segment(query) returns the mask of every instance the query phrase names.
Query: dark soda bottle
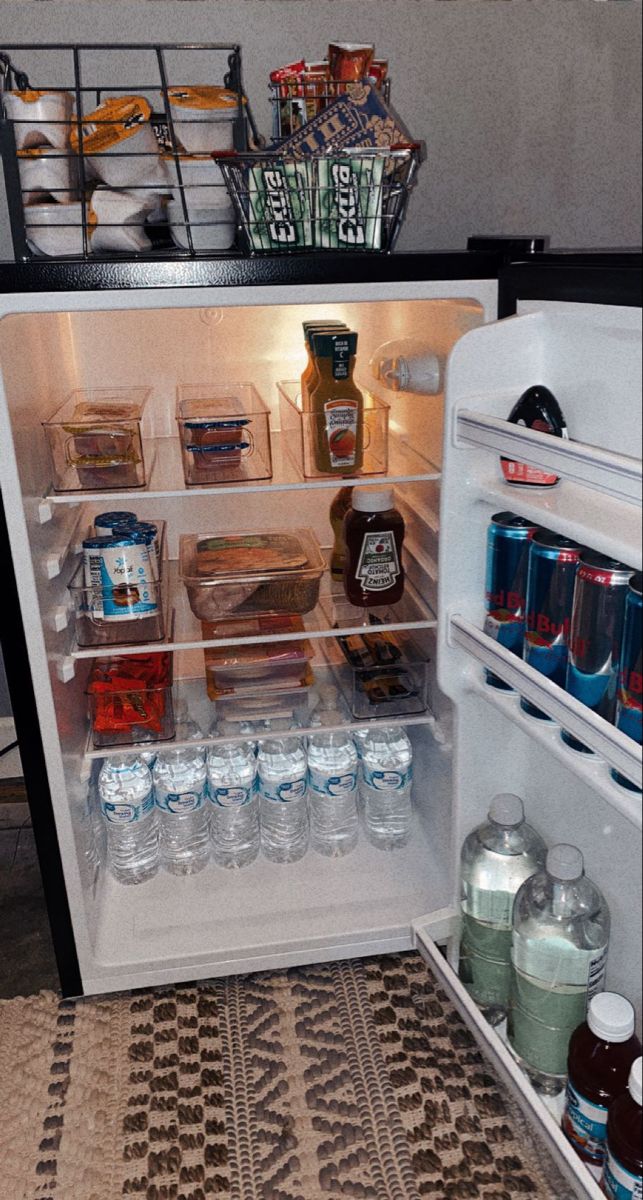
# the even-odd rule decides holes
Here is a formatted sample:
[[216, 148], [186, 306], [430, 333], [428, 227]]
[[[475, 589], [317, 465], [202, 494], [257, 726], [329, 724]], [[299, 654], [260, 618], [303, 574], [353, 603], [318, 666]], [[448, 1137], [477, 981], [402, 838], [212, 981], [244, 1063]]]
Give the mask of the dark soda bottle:
[[643, 1060], [640, 1056], [631, 1068], [628, 1089], [615, 1100], [609, 1111], [607, 1133], [607, 1157], [602, 1182], [602, 1188], [609, 1200], [641, 1200], [643, 1192]]
[[635, 1034], [635, 1015], [633, 1007], [627, 999], [614, 993], [604, 992], [593, 997], [589, 1006], [586, 1022], [579, 1026], [572, 1036], [569, 1049], [566, 1103], [562, 1123], [563, 1132], [577, 1153], [599, 1180], [605, 1163], [608, 1114], [611, 1104], [626, 1089], [632, 1064], [641, 1052], [641, 1045]]
[[[566, 422], [557, 400], [547, 388], [541, 385], [531, 387], [524, 392], [512, 410], [508, 418], [509, 422], [522, 425], [530, 429], [565, 438], [568, 436]], [[554, 487], [559, 481], [559, 477], [544, 470], [503, 457], [500, 462], [506, 482], [512, 485], [527, 487]]]

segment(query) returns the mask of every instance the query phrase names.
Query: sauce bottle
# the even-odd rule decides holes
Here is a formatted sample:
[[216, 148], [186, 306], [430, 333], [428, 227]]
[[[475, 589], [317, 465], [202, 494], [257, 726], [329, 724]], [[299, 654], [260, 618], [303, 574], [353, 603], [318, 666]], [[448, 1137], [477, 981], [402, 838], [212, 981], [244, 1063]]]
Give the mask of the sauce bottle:
[[330, 521], [334, 536], [334, 543], [331, 555], [330, 568], [332, 580], [343, 580], [346, 551], [344, 540], [344, 519], [351, 506], [351, 500], [353, 493], [354, 487], [348, 486], [340, 489], [335, 496], [330, 507]]
[[384, 488], [356, 488], [344, 524], [344, 539], [346, 550], [344, 573], [344, 587], [348, 599], [354, 606], [367, 607], [394, 604], [401, 599], [404, 589], [404, 569], [402, 563], [402, 550], [405, 528], [403, 518], [395, 508], [392, 489]]
[[607, 1130], [607, 1156], [602, 1182], [602, 1188], [609, 1200], [640, 1200], [643, 1193], [643, 1061], [640, 1056], [633, 1065], [630, 1072], [628, 1089], [615, 1100], [609, 1111]]
[[604, 992], [593, 997], [588, 1008], [587, 1020], [576, 1029], [570, 1041], [568, 1061], [568, 1078], [565, 1110], [562, 1121], [563, 1132], [577, 1153], [598, 1180], [601, 1175], [605, 1160], [607, 1133], [608, 1111], [612, 1103], [627, 1087], [631, 1066], [641, 1051], [641, 1045], [635, 1034], [635, 1015], [633, 1007], [627, 999], [614, 993]]
[[[526, 389], [510, 413], [508, 421], [541, 432], [564, 438], [568, 437], [566, 422], [556, 398], [547, 388], [540, 384]], [[554, 487], [559, 481], [559, 477], [537, 468], [502, 457], [501, 465], [505, 480], [509, 485], [532, 487]]]
[[315, 466], [323, 474], [350, 475], [361, 469], [363, 444], [363, 395], [352, 380], [357, 344], [357, 333], [352, 332], [336, 333], [313, 333], [311, 338], [316, 372], [309, 394], [309, 406], [314, 416], [312, 422]]
[[304, 340], [307, 356], [307, 363], [301, 378], [301, 405], [304, 412], [310, 409], [310, 389], [316, 375], [315, 361], [313, 356], [311, 339], [314, 332], [338, 332], [347, 330], [347, 326], [342, 321], [325, 320], [321, 319], [316, 321], [303, 321]]

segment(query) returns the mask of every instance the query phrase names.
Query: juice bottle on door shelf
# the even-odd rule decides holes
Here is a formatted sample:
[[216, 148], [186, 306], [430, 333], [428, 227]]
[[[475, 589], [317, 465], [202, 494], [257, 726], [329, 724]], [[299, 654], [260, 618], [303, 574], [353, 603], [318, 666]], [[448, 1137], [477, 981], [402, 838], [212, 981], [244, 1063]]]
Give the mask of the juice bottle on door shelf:
[[331, 577], [336, 580], [343, 580], [346, 551], [344, 539], [344, 519], [351, 506], [353, 491], [353, 487], [343, 487], [337, 493], [330, 506], [330, 521], [334, 536], [334, 541], [330, 563]]
[[600, 1179], [605, 1161], [608, 1111], [612, 1103], [627, 1087], [631, 1066], [641, 1051], [641, 1045], [635, 1034], [635, 1015], [633, 1007], [627, 999], [614, 993], [602, 992], [591, 999], [586, 1022], [573, 1033], [569, 1049], [566, 1105], [561, 1127], [574, 1149], [596, 1178]]
[[[567, 426], [563, 414], [555, 397], [545, 386], [538, 385], [531, 387], [524, 392], [510, 413], [508, 421], [540, 432], [563, 438], [568, 438]], [[560, 479], [555, 475], [540, 469], [502, 457], [500, 461], [505, 480], [508, 484], [525, 487], [554, 487]]]
[[383, 488], [356, 488], [344, 524], [344, 539], [346, 550], [344, 573], [344, 585], [347, 598], [353, 604], [362, 608], [394, 604], [400, 600], [404, 591], [404, 569], [402, 563], [402, 549], [405, 529], [404, 520], [395, 508], [392, 489]]
[[643, 1135], [643, 1060], [639, 1057], [632, 1066], [627, 1090], [615, 1100], [609, 1111], [607, 1130], [607, 1155], [602, 1182], [602, 1188], [609, 1200], [640, 1200], [643, 1195], [643, 1153], [642, 1149]]
[[518, 796], [508, 793], [495, 796], [491, 805], [487, 821], [471, 832], [464, 842], [461, 855], [461, 892], [462, 928], [459, 975], [467, 990], [491, 1024], [498, 1024], [506, 1017], [511, 979], [512, 915], [515, 896], [522, 884], [544, 866], [547, 850], [542, 838], [525, 822], [523, 802]]
[[312, 423], [314, 457], [316, 469], [324, 474], [349, 475], [361, 470], [363, 458], [363, 394], [353, 381], [353, 374], [357, 344], [357, 334], [353, 332], [342, 333], [312, 333], [312, 344], [316, 374], [309, 393], [309, 407], [314, 416]]
[[565, 1085], [569, 1041], [574, 1031], [585, 1019], [588, 1001], [603, 989], [608, 952], [610, 917], [608, 906], [599, 889], [585, 876], [583, 856], [576, 847], [558, 844], [548, 852], [545, 869], [525, 882], [517, 894], [513, 910], [512, 972], [508, 1021], [508, 1037], [514, 1052], [536, 1088], [545, 1094], [557, 1094]]
[[325, 331], [334, 332], [347, 331], [348, 327], [343, 322], [319, 319], [321, 320], [303, 322], [304, 339], [307, 356], [307, 363], [301, 378], [301, 407], [305, 412], [311, 407], [309, 402], [311, 385], [316, 375], [316, 366], [312, 348], [312, 333]]

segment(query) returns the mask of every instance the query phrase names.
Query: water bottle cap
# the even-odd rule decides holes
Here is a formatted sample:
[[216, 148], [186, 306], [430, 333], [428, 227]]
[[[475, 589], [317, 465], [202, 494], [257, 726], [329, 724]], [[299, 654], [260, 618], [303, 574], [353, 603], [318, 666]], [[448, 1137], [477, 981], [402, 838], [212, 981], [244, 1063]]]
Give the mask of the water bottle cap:
[[384, 512], [394, 509], [393, 491], [389, 488], [361, 488], [355, 488], [352, 496], [351, 503], [353, 509], [360, 512]]
[[546, 863], [547, 872], [555, 879], [563, 881], [571, 881], [580, 878], [584, 872], [584, 860], [581, 851], [572, 845], [560, 844], [551, 848], [548, 853]]
[[626, 998], [618, 994], [609, 992], [603, 992], [593, 997], [589, 1006], [587, 1020], [590, 1030], [598, 1037], [610, 1043], [619, 1043], [627, 1041], [631, 1038], [635, 1030], [635, 1015], [633, 1006]]
[[636, 1103], [643, 1106], [643, 1058], [639, 1057], [634, 1063], [631, 1069], [628, 1086], [630, 1094]]
[[520, 825], [524, 819], [524, 806], [520, 797], [511, 793], [503, 793], [495, 796], [489, 810], [489, 818], [495, 823], [502, 826], [513, 827]]

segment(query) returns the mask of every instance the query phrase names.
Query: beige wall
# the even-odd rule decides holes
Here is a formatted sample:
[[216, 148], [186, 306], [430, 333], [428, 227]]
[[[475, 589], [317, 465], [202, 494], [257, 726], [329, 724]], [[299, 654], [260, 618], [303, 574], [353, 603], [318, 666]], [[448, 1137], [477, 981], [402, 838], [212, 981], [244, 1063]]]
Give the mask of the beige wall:
[[[329, 39], [371, 40], [390, 61], [394, 104], [414, 136], [425, 140], [428, 152], [398, 249], [462, 247], [471, 232], [548, 232], [555, 247], [631, 246], [640, 244], [640, 4], [630, 2], [600, 3], [590, 0], [277, 0], [193, 0], [99, 3], [5, 3], [0, 1], [0, 45], [13, 41], [239, 40], [243, 49], [245, 83], [263, 132], [270, 130], [266, 83], [268, 68], [302, 55], [323, 56]], [[11, 257], [5, 212], [0, 206], [0, 257]]]

